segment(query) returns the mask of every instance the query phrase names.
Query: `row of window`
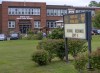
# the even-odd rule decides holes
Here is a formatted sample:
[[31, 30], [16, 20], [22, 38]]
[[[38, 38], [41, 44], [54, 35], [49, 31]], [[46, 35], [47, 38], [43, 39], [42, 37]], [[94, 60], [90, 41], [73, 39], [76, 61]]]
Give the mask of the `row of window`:
[[95, 11], [93, 10], [81, 10], [69, 9], [64, 9], [66, 10], [62, 9], [47, 9], [47, 16], [62, 16], [66, 14], [81, 13], [82, 12], [91, 11], [92, 16], [95, 15]]
[[[56, 22], [54, 21], [47, 21], [47, 27], [50, 28], [56, 28], [57, 26], [56, 27]], [[16, 21], [8, 21], [8, 28], [15, 28], [15, 24], [16, 26], [15, 22]], [[41, 21], [40, 23], [40, 21], [34, 21], [34, 28], [40, 28]]]
[[8, 14], [11, 15], [40, 15], [40, 8], [8, 8]]
[[[40, 15], [40, 8], [8, 8], [8, 14], [11, 15]], [[47, 16], [62, 16], [66, 14], [75, 13], [81, 13], [82, 12], [91, 11], [92, 15], [94, 15], [96, 13], [92, 10], [82, 10], [68, 9], [47, 9]]]
[[67, 14], [67, 9], [47, 9], [47, 16], [62, 16], [66, 14]]
[[91, 12], [91, 16], [94, 16], [95, 15], [95, 11], [93, 10], [76, 10], [75, 14], [76, 13], [79, 13], [89, 11]]

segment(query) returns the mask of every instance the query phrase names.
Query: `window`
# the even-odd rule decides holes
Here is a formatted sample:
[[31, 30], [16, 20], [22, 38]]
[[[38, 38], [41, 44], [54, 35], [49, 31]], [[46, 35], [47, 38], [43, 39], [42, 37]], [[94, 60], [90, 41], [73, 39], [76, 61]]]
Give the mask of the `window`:
[[57, 9], [54, 9], [54, 16], [57, 16], [58, 12]]
[[69, 14], [73, 14], [75, 10], [73, 9], [68, 9], [68, 12]]
[[34, 21], [34, 28], [40, 28], [40, 21]]
[[15, 28], [15, 21], [8, 21], [8, 28]]
[[59, 14], [61, 14], [61, 10], [59, 9], [57, 13], [58, 13], [58, 16], [62, 16]]
[[76, 13], [80, 13], [80, 10], [76, 10]]
[[8, 14], [11, 15], [40, 15], [40, 8], [8, 8]]
[[47, 16], [53, 16], [54, 12], [53, 13], [53, 9], [47, 9]]
[[66, 14], [67, 14], [67, 9], [47, 9], [47, 16], [62, 16]]
[[57, 28], [56, 23], [55, 21], [47, 21], [47, 27], [50, 28]]

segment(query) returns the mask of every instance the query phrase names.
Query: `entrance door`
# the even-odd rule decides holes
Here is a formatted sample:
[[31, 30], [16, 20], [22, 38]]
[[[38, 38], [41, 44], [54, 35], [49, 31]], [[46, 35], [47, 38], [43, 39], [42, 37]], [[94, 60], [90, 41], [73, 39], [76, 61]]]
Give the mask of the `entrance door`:
[[31, 21], [29, 20], [19, 20], [19, 24], [18, 22], [19, 26], [19, 28], [21, 33], [27, 33], [30, 28], [31, 30]]
[[28, 31], [31, 27], [31, 25], [20, 25], [19, 28], [20, 28], [20, 32], [23, 33], [27, 33]]

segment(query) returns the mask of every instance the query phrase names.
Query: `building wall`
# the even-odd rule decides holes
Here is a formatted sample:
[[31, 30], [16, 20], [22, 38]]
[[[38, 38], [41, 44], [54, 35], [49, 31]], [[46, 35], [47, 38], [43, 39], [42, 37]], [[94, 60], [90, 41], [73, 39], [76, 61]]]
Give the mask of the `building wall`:
[[[34, 16], [34, 15], [31, 16], [31, 15], [27, 15], [27, 16], [29, 16], [30, 18], [33, 18], [33, 19], [31, 19], [31, 23], [32, 23], [32, 28], [34, 30], [34, 20], [40, 20], [41, 21], [41, 27], [45, 26], [46, 23], [46, 3], [39, 3], [39, 2], [34, 2], [33, 4], [32, 2], [26, 2], [25, 4], [24, 2], [2, 2], [2, 31], [3, 33], [6, 33], [6, 34], [9, 33], [9, 29], [8, 29], [8, 20], [15, 20], [16, 21], [16, 28], [14, 29], [14, 31], [19, 32], [19, 25], [18, 25], [19, 20], [17, 18], [18, 18], [23, 15], [8, 15], [8, 7], [26, 7], [27, 8], [27, 7], [39, 7], [41, 9], [41, 14], [39, 16]], [[25, 16], [26, 16], [26, 15]]]
[[[15, 20], [16, 24], [16, 28], [14, 29], [13, 30], [17, 32], [19, 32], [19, 26], [18, 22], [19, 24], [19, 19], [16, 19], [21, 17], [19, 16], [28, 16], [33, 19], [30, 19], [32, 24], [32, 30], [36, 30], [34, 28], [34, 21], [37, 20], [41, 21], [41, 25], [40, 28], [47, 27], [47, 21], [57, 21], [63, 19], [63, 16], [48, 16], [47, 13], [47, 9], [66, 9], [68, 14], [71, 9], [72, 12], [76, 12], [76, 10], [84, 10], [82, 11], [87, 10], [92, 10], [97, 11], [95, 10], [100, 10], [100, 8], [96, 8], [82, 7], [77, 7], [62, 5], [46, 5], [46, 3], [44, 2], [12, 2], [4, 1], [3, 1], [1, 6], [0, 4], [0, 32], [2, 29], [2, 33], [7, 33], [5, 34], [9, 33], [8, 22], [10, 20]], [[34, 7], [32, 8], [37, 7], [35, 8], [40, 8], [41, 12], [40, 10], [40, 15], [8, 15], [8, 7], [20, 7], [18, 8], [22, 7], [26, 8], [30, 7]]]
[[2, 31], [2, 9], [1, 11], [2, 5], [0, 3], [0, 34]]

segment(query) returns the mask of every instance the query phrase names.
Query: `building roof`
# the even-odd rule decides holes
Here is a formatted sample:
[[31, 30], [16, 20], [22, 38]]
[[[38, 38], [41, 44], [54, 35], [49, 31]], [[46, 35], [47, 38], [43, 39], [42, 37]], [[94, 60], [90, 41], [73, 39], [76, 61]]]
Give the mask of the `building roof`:
[[47, 5], [46, 4], [47, 8], [51, 8], [60, 9], [72, 7], [74, 6], [61, 5]]
[[14, 3], [24, 3], [22, 2], [29, 3], [47, 3], [45, 2], [31, 2], [19, 1], [2, 1], [3, 4], [3, 2]]

